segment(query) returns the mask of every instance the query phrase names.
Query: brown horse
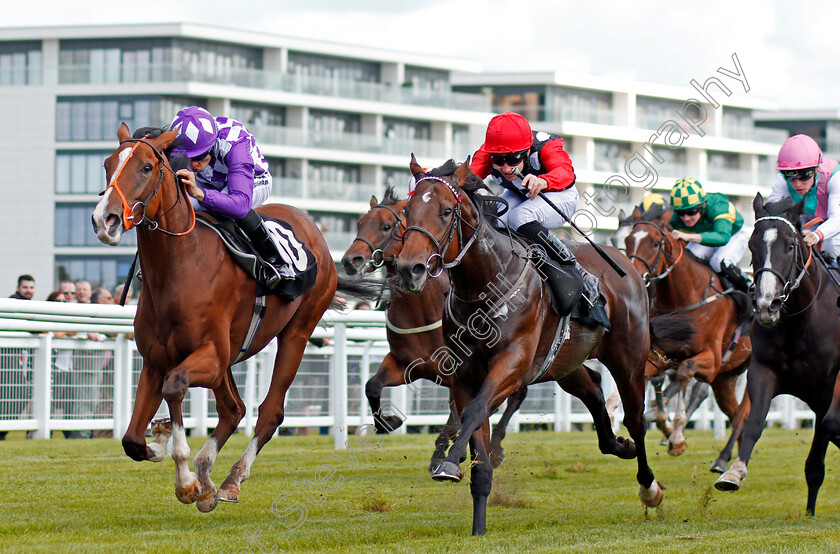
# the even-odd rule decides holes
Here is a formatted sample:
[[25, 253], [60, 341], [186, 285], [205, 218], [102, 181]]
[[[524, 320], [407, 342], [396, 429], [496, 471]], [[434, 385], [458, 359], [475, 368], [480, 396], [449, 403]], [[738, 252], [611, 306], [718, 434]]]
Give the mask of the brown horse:
[[[461, 417], [461, 433], [433, 475], [435, 479], [458, 481], [463, 477], [460, 465], [466, 458], [469, 444], [473, 461], [471, 468], [471, 491], [473, 499], [473, 535], [486, 533], [486, 502], [492, 486], [493, 471], [489, 458], [489, 415], [509, 396], [529, 384], [553, 380], [582, 400], [592, 414], [598, 434], [600, 451], [624, 458], [637, 457], [641, 498], [647, 506], [657, 506], [664, 495], [648, 464], [645, 452], [643, 410], [645, 386], [644, 367], [650, 342], [647, 297], [641, 278], [631, 270], [630, 262], [609, 248], [628, 275], [623, 279], [589, 246], [572, 247], [580, 263], [602, 279], [612, 328], [609, 332], [572, 322], [567, 328], [551, 308], [548, 288], [532, 258], [533, 250], [495, 229], [475, 202], [488, 203], [478, 192], [483, 185], [480, 179], [470, 172], [468, 160], [447, 176], [427, 176], [412, 156], [410, 168], [418, 184], [406, 208], [406, 228], [403, 248], [395, 265], [403, 288], [418, 292], [427, 285], [428, 275], [437, 273], [443, 267], [449, 270], [452, 289], [448, 297], [444, 320], [444, 336], [449, 354], [443, 369], [456, 374], [453, 383], [454, 400]], [[612, 371], [625, 407], [625, 424], [635, 442], [614, 436], [597, 375], [580, 366], [589, 357], [596, 357]]]
[[762, 432], [771, 401], [777, 395], [790, 394], [806, 402], [815, 414], [813, 439], [805, 464], [805, 475], [808, 489], [806, 512], [814, 515], [817, 496], [825, 475], [825, 457], [829, 441], [840, 447], [840, 320], [838, 312], [840, 290], [826, 266], [802, 240], [800, 218], [805, 199], [795, 205], [788, 199], [765, 205], [760, 193], [754, 200], [755, 226], [749, 243], [755, 278], [756, 316], [751, 329], [754, 350], [747, 376], [747, 391], [752, 403], [752, 410], [746, 422], [739, 456], [714, 485], [720, 490], [736, 491], [746, 476], [751, 453]]
[[[139, 257], [143, 278], [135, 322], [136, 343], [143, 360], [132, 417], [122, 441], [125, 452], [134, 460], [162, 461], [167, 438], [172, 434], [176, 497], [183, 503], [197, 502], [198, 510], [211, 511], [219, 500], [235, 502], [240, 498], [240, 483], [249, 477], [252, 462], [283, 420], [285, 395], [297, 371], [309, 336], [333, 299], [338, 280], [326, 241], [310, 217], [298, 209], [282, 205], [266, 206], [259, 211], [291, 224], [298, 238], [313, 254], [318, 265], [316, 281], [309, 291], [291, 301], [272, 295], [266, 299], [265, 316], [244, 356], [253, 356], [277, 336], [278, 348], [269, 392], [260, 407], [253, 438], [218, 490], [209, 476], [217, 455], [245, 414], [245, 406], [238, 393], [230, 368], [244, 343], [255, 308], [256, 284], [230, 257], [216, 233], [202, 224], [195, 226], [195, 216], [188, 198], [177, 183], [165, 152], [178, 134], [161, 128], [143, 138], [132, 138], [125, 123], [118, 129], [119, 147], [105, 162], [107, 187], [91, 218], [98, 237], [105, 244], [118, 245], [125, 231], [137, 226]], [[213, 389], [220, 421], [194, 460], [195, 474], [188, 468], [189, 448], [183, 424], [182, 400], [191, 385]], [[172, 424], [153, 425], [154, 441], [147, 444], [143, 434], [163, 399], [167, 400]]]
[[692, 378], [711, 384], [717, 402], [732, 424], [732, 436], [710, 469], [714, 472], [725, 471], [749, 410], [749, 399], [745, 396], [739, 404], [735, 390], [737, 379], [747, 369], [751, 351], [751, 342], [747, 333], [735, 335], [738, 323], [736, 302], [722, 293], [725, 287], [711, 268], [701, 262], [676, 239], [667, 228], [672, 213], [670, 209], [658, 218], [637, 221], [626, 239], [626, 252], [652, 292], [651, 315], [681, 313], [689, 318], [695, 334], [684, 344], [667, 344], [659, 345], [668, 359], [661, 363], [652, 357], [648, 365], [648, 376], [653, 377], [676, 365], [679, 391], [673, 429], [667, 429], [667, 414], [658, 415], [658, 422], [664, 433], [670, 432], [669, 453], [680, 456], [685, 450], [684, 430], [688, 420], [686, 396], [687, 387]]
[[[370, 202], [370, 211], [357, 221], [357, 236], [342, 258], [342, 264], [347, 275], [367, 274], [384, 265], [388, 279], [390, 300], [386, 316], [387, 339], [391, 349], [380, 365], [375, 375], [368, 380], [365, 391], [373, 414], [377, 431], [385, 434], [399, 427], [403, 422], [398, 416], [381, 414], [381, 396], [383, 388], [409, 384], [420, 378], [451, 389], [453, 377], [451, 373], [441, 372], [436, 362], [444, 348], [442, 324], [444, 302], [450, 288], [448, 276], [445, 272], [430, 280], [421, 293], [413, 294], [402, 291], [396, 282], [393, 262], [402, 247], [402, 237], [399, 230], [405, 226], [401, 213], [408, 199], [399, 200], [393, 188], [389, 186], [381, 203], [373, 196]], [[505, 459], [501, 442], [504, 437], [507, 424], [524, 399], [527, 388], [509, 399], [505, 412], [493, 432], [491, 451], [492, 467], [497, 467]], [[435, 443], [435, 448], [429, 466], [430, 473], [441, 463], [450, 444], [460, 429], [460, 422], [450, 397], [450, 415]]]

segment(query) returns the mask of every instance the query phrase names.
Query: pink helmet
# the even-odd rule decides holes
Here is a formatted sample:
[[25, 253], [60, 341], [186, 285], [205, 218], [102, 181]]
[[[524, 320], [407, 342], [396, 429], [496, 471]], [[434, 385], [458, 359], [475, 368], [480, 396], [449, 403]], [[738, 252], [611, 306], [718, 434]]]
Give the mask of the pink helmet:
[[219, 131], [215, 118], [204, 108], [197, 106], [190, 106], [178, 112], [172, 122], [170, 128], [179, 131], [177, 146], [173, 149], [173, 153], [178, 154], [191, 158], [207, 153], [215, 144]]
[[820, 165], [822, 161], [822, 152], [816, 141], [807, 135], [800, 134], [788, 138], [783, 144], [779, 152], [777, 160], [777, 169], [781, 171], [801, 169], [816, 167]]

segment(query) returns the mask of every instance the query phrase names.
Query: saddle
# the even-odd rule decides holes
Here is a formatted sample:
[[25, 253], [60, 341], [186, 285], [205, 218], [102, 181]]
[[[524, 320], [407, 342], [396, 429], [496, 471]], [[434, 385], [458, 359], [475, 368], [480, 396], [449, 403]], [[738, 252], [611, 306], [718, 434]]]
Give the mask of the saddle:
[[196, 220], [216, 232], [234, 260], [251, 278], [257, 281], [257, 296], [275, 295], [287, 300], [292, 300], [307, 292], [314, 286], [317, 275], [317, 262], [312, 252], [295, 236], [294, 231], [288, 223], [259, 214], [266, 226], [277, 230], [271, 234], [277, 240], [278, 251], [295, 274], [293, 279], [285, 279], [272, 289], [266, 285], [267, 276], [275, 273], [269, 263], [261, 258], [251, 242], [235, 221], [229, 220], [219, 221], [204, 213], [199, 213]]

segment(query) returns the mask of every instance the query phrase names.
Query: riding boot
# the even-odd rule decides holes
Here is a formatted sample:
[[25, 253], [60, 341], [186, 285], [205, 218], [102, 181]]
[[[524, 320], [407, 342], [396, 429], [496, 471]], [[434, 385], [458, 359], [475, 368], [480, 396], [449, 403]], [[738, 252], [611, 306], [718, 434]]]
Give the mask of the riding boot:
[[743, 274], [737, 266], [721, 263], [721, 269], [718, 274], [722, 281], [725, 288], [733, 287], [737, 293], [730, 295], [737, 305], [738, 311], [738, 320], [739, 324], [749, 322], [752, 318], [754, 309], [750, 290], [752, 286], [752, 282]]
[[748, 278], [741, 271], [737, 266], [722, 263], [719, 274], [737, 290], [749, 295], [752, 284]]
[[264, 223], [257, 213], [252, 210], [243, 218], [238, 220], [238, 224], [251, 241], [260, 257], [269, 265], [270, 270], [265, 274], [266, 285], [271, 289], [275, 288], [280, 281], [292, 279], [296, 276], [291, 267], [283, 261], [278, 252], [274, 242], [270, 237]]
[[[550, 259], [561, 265], [575, 270], [568, 273], [574, 273], [579, 279], [581, 292], [575, 291], [575, 298], [582, 292], [586, 303], [585, 310], [591, 318], [606, 329], [610, 328], [609, 319], [600, 301], [599, 279], [581, 266], [572, 253], [562, 242], [551, 234], [548, 229], [538, 222], [529, 222], [519, 227], [517, 231], [545, 249]], [[548, 278], [549, 285], [552, 285], [551, 278]]]

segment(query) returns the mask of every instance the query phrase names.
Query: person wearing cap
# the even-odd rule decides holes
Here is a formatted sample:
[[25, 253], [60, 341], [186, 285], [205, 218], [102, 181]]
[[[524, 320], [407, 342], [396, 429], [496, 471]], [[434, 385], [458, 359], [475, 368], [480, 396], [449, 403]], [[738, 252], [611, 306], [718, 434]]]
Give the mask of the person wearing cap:
[[215, 117], [202, 107], [190, 106], [178, 112], [170, 125], [171, 129], [180, 131], [171, 154], [189, 158], [189, 168], [176, 171], [197, 211], [207, 211], [218, 217], [235, 220], [252, 242], [260, 256], [271, 265], [275, 273], [268, 275], [267, 284], [272, 289], [282, 280], [295, 277], [291, 267], [283, 261], [261, 218], [253, 209], [263, 204], [271, 194], [272, 180], [267, 163], [261, 154], [254, 137], [239, 121], [225, 117]]
[[560, 227], [567, 221], [539, 195], [544, 194], [567, 218], [571, 218], [577, 208], [579, 196], [575, 184], [576, 179], [571, 159], [563, 147], [563, 139], [555, 134], [532, 130], [526, 118], [513, 112], [506, 112], [492, 118], [488, 124], [484, 143], [475, 153], [471, 163], [471, 170], [482, 179], [489, 177], [505, 189], [500, 196], [507, 202], [509, 210], [500, 218], [509, 227], [544, 248], [549, 258], [559, 266], [557, 271], [546, 272], [547, 281], [559, 304], [561, 315], [569, 314], [583, 292], [589, 308], [589, 316], [605, 327], [609, 325], [607, 316], [599, 300], [599, 280], [583, 268], [564, 244], [551, 234], [550, 230]]
[[737, 266], [746, 251], [751, 233], [744, 225], [744, 218], [726, 196], [720, 193], [705, 193], [700, 182], [692, 178], [684, 178], [676, 181], [670, 193], [670, 199], [673, 210], [670, 225], [674, 230], [672, 236], [687, 243], [687, 249], [704, 261], [708, 261], [711, 268], [739, 290], [748, 294], [750, 283]]
[[837, 161], [824, 158], [821, 149], [814, 139], [806, 135], [800, 134], [789, 138], [784, 142], [778, 154], [777, 163], [778, 174], [772, 184], [769, 201], [777, 201], [787, 197], [795, 203], [805, 200], [801, 222], [804, 226], [816, 218], [819, 226], [803, 231], [803, 240], [808, 247], [822, 242], [822, 249], [834, 259], [840, 256], [840, 179], [837, 175], [840, 165]]

